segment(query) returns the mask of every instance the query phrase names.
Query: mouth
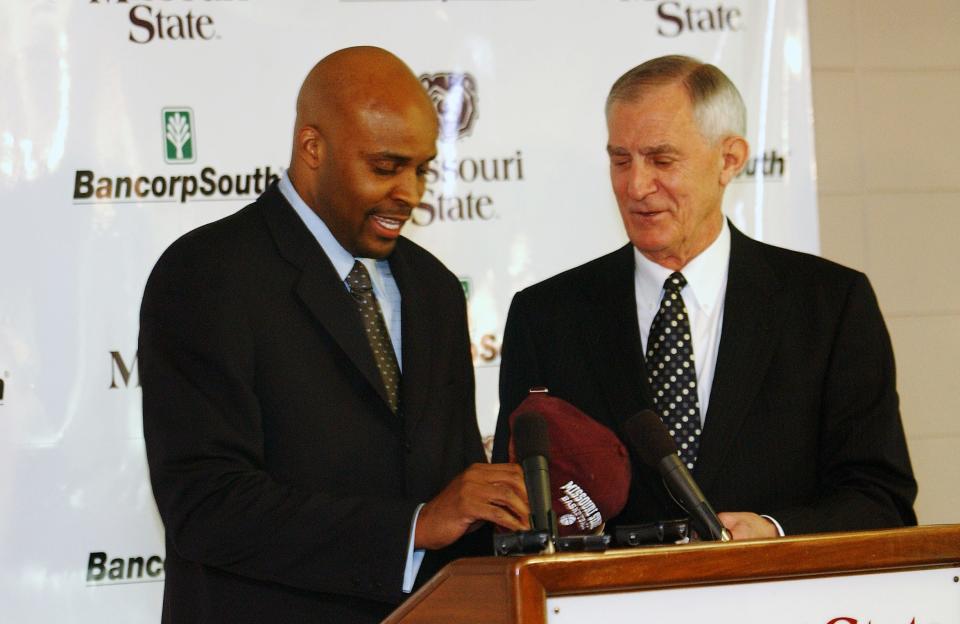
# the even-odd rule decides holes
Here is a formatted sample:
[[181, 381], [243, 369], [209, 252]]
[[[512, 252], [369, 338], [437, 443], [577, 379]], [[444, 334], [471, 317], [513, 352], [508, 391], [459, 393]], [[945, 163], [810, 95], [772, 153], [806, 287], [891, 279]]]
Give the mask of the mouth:
[[653, 218], [667, 211], [661, 210], [630, 210], [631, 214], [637, 217], [646, 218]]
[[394, 238], [399, 235], [401, 229], [410, 216], [406, 215], [393, 214], [389, 215], [383, 214], [371, 214], [370, 219], [379, 235], [388, 238]]

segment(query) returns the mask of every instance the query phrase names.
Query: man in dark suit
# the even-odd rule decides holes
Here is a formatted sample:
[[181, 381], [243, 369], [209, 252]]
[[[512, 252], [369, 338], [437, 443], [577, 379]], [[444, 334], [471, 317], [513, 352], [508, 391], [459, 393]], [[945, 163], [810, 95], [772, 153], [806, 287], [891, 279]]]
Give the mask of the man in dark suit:
[[522, 474], [517, 466], [486, 465], [475, 417], [474, 385], [462, 289], [457, 279], [434, 256], [398, 234], [423, 193], [426, 168], [435, 154], [437, 114], [414, 74], [395, 56], [376, 48], [347, 48], [325, 58], [310, 71], [299, 94], [290, 171], [255, 202], [235, 214], [185, 235], [164, 252], [148, 280], [141, 311], [140, 355], [146, 445], [154, 493], [167, 535], [163, 622], [379, 622], [410, 590], [455, 556], [491, 551], [488, 532], [474, 530], [487, 521], [515, 530], [528, 526]]
[[[611, 180], [630, 245], [517, 293], [510, 308], [503, 345], [500, 382], [501, 406], [493, 459], [504, 460], [509, 436], [507, 418], [532, 386], [546, 386], [553, 395], [568, 400], [622, 436], [625, 419], [643, 409], [654, 408], [673, 435], [682, 457], [735, 539], [916, 524], [912, 507], [916, 491], [899, 414], [891, 343], [867, 277], [826, 260], [752, 241], [726, 222], [721, 211], [723, 191], [746, 161], [745, 110], [737, 89], [720, 70], [685, 56], [658, 57], [629, 71], [613, 85], [606, 105]], [[635, 457], [630, 500], [614, 525], [686, 516], [668, 495], [657, 473]]]

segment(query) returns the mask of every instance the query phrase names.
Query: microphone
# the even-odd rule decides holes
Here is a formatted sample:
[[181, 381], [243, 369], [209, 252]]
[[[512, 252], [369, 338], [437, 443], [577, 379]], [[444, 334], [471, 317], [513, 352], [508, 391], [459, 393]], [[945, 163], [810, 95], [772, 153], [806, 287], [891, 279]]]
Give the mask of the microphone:
[[637, 453], [643, 462], [660, 473], [669, 491], [686, 510], [698, 527], [705, 530], [700, 532], [704, 539], [730, 541], [732, 537], [729, 532], [722, 524], [684, 464], [678, 457], [676, 444], [659, 417], [652, 410], [643, 410], [629, 418], [624, 425], [626, 435], [631, 446]]
[[554, 546], [558, 533], [556, 516], [553, 512], [548, 463], [550, 454], [550, 442], [547, 424], [544, 416], [536, 412], [527, 412], [517, 416], [513, 423], [513, 438], [515, 453], [523, 469], [529, 504], [531, 509], [530, 519], [531, 527], [534, 531], [547, 531], [550, 537], [545, 553], [550, 554], [554, 552]]

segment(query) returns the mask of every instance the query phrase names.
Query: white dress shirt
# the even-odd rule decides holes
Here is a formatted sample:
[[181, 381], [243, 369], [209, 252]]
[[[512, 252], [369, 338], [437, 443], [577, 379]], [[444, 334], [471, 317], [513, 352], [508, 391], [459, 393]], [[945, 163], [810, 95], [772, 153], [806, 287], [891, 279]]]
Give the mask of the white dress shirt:
[[[706, 417], [719, 348], [730, 255], [730, 229], [724, 218], [721, 231], [716, 240], [706, 249], [688, 263], [681, 271], [687, 282], [681, 291], [690, 322], [702, 429]], [[638, 320], [643, 352], [646, 353], [650, 328], [658, 310], [664, 293], [663, 284], [674, 271], [655, 263], [644, 256], [634, 246], [635, 268], [635, 290]]]

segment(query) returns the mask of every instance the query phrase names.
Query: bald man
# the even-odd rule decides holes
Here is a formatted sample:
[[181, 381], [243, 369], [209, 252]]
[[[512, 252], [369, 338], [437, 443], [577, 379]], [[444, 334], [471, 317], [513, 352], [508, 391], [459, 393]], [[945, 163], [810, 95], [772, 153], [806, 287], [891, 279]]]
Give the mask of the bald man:
[[231, 216], [188, 233], [162, 254], [148, 281], [142, 305], [139, 349], [146, 447], [155, 498], [167, 533], [163, 622], [375, 622], [383, 618], [414, 587], [455, 556], [490, 552], [489, 532], [475, 530], [486, 522], [514, 530], [525, 528], [528, 509], [519, 467], [486, 464], [475, 417], [473, 376], [462, 289], [456, 277], [433, 256], [399, 234], [423, 193], [426, 168], [435, 154], [438, 118], [416, 76], [397, 58], [384, 50], [364, 47], [341, 50], [319, 61], [300, 87], [290, 170], [255, 202]]

